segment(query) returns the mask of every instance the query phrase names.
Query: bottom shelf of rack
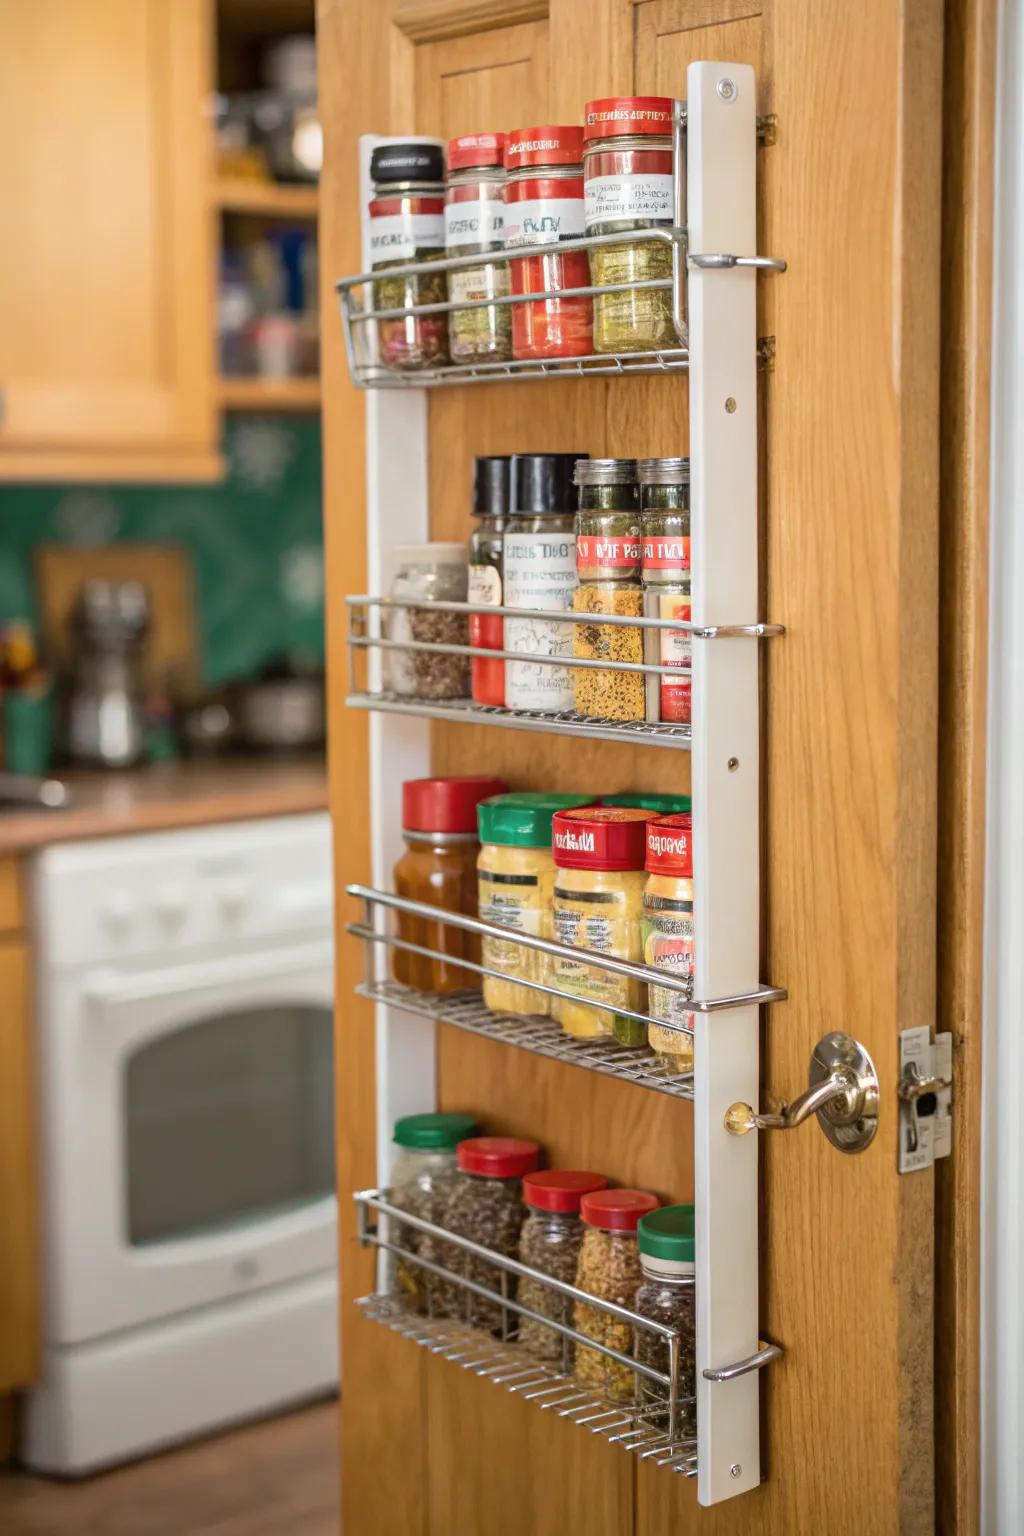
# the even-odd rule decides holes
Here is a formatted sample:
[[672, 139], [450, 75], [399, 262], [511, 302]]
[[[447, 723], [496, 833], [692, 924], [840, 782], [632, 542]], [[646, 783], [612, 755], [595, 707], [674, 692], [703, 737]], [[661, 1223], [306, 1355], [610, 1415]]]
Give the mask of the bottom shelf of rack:
[[693, 1099], [693, 1073], [675, 1073], [661, 1064], [651, 1048], [623, 1046], [606, 1037], [580, 1039], [567, 1035], [555, 1021], [540, 1017], [494, 1012], [486, 1007], [478, 990], [439, 995], [428, 994], [394, 982], [385, 981], [357, 986], [358, 995], [494, 1040], [683, 1099]]
[[546, 1363], [534, 1360], [516, 1344], [499, 1341], [478, 1329], [450, 1319], [430, 1318], [412, 1311], [399, 1297], [379, 1293], [356, 1301], [365, 1316], [468, 1371], [631, 1452], [642, 1459], [689, 1477], [697, 1475], [697, 1441], [671, 1438], [650, 1419], [664, 1415], [661, 1408], [645, 1409], [636, 1404], [616, 1404]]

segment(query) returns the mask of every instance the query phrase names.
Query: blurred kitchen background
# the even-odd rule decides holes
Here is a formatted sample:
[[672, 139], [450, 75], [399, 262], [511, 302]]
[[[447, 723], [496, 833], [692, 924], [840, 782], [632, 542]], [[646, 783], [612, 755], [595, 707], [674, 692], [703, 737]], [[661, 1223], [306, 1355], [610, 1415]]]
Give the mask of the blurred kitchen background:
[[317, 179], [321, 160], [312, 0], [0, 0], [0, 191], [7, 233], [0, 245], [0, 1528], [7, 1533], [164, 1533], [172, 1488], [176, 1531], [323, 1533], [337, 1528], [334, 1409], [337, 1381], [332, 1024], [332, 907], [324, 741], [324, 625], [318, 360]]

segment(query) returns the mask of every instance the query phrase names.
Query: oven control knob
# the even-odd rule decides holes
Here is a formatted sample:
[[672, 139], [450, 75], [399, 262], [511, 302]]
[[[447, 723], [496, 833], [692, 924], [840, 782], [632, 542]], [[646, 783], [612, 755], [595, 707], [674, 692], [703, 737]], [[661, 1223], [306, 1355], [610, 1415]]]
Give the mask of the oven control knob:
[[187, 893], [181, 885], [170, 885], [159, 889], [155, 899], [155, 907], [157, 915], [163, 925], [169, 928], [178, 926], [184, 921], [187, 911]]
[[246, 883], [241, 879], [226, 879], [219, 884], [217, 894], [221, 912], [226, 919], [235, 920], [240, 917], [247, 903], [248, 891]]

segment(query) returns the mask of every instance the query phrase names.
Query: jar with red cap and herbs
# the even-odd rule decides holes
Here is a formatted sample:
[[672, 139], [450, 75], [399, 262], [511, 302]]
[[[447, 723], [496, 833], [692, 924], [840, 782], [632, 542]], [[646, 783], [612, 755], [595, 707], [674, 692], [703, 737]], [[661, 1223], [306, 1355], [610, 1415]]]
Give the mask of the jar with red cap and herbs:
[[[510, 494], [510, 459], [502, 456], [476, 456], [474, 460], [471, 510], [475, 525], [469, 541], [468, 599], [471, 604], [500, 607], [503, 602], [503, 538], [508, 517]], [[505, 703], [505, 662], [500, 659], [475, 659], [471, 660], [471, 689], [473, 701], [478, 705], [503, 707]], [[471, 646], [485, 650], [501, 650], [504, 646], [504, 623], [502, 615], [470, 614], [469, 619], [469, 638]]]
[[[506, 1137], [478, 1137], [461, 1142], [456, 1151], [458, 1173], [446, 1203], [441, 1223], [444, 1229], [507, 1258], [516, 1258], [525, 1210], [522, 1200], [522, 1178], [538, 1169], [541, 1148], [533, 1141]], [[506, 1338], [515, 1330], [515, 1315], [498, 1301], [483, 1297], [453, 1281], [436, 1279], [431, 1290], [431, 1309], [437, 1314], [451, 1316]], [[468, 1251], [438, 1239], [427, 1239], [421, 1251], [452, 1274], [514, 1301], [516, 1279], [510, 1272]]]
[[[493, 776], [436, 778], [407, 781], [402, 786], [402, 833], [407, 849], [393, 869], [395, 894], [415, 901], [471, 917], [476, 917], [477, 804], [482, 800], [507, 791], [507, 783]], [[454, 963], [458, 958], [479, 962], [479, 942], [469, 931], [407, 913], [397, 912], [397, 934], [401, 940], [441, 952], [452, 960], [422, 956], [395, 947], [391, 954], [394, 980], [430, 994], [463, 990], [473, 984], [474, 974]]]
[[[572, 1170], [552, 1170], [528, 1175], [523, 1182], [523, 1201], [527, 1209], [519, 1244], [519, 1259], [526, 1265], [564, 1283], [574, 1285], [584, 1230], [579, 1212], [583, 1196], [606, 1188], [608, 1180], [601, 1174]], [[519, 1342], [536, 1358], [569, 1370], [573, 1359], [574, 1342], [542, 1322], [522, 1317], [519, 1324]], [[535, 1281], [524, 1277], [519, 1281], [518, 1303], [559, 1325], [572, 1326], [573, 1299]]]
[[[503, 253], [506, 178], [503, 162], [505, 134], [483, 133], [452, 139], [448, 146], [448, 173], [445, 197], [445, 240], [447, 257]], [[448, 322], [450, 360], [456, 363], [505, 361], [511, 357], [511, 319], [508, 305], [451, 311]], [[509, 272], [504, 260], [494, 260], [448, 272], [448, 296], [451, 301], [472, 302], [509, 295]]]
[[[440, 142], [397, 142], [378, 146], [371, 154], [370, 174], [375, 193], [369, 205], [369, 234], [372, 272], [443, 257], [445, 253], [444, 216], [444, 155]], [[424, 315], [377, 321], [378, 359], [388, 367], [412, 371], [448, 361], [446, 314]], [[443, 271], [434, 274], [385, 278], [373, 282], [373, 308], [394, 309], [446, 301], [446, 285]]]
[[[512, 293], [550, 295], [555, 290], [590, 286], [590, 273], [586, 252], [558, 253], [558, 243], [580, 239], [586, 234], [582, 161], [583, 133], [578, 126], [546, 125], [517, 130], [506, 137], [505, 160], [507, 174], [505, 239], [508, 252], [532, 250], [533, 254], [510, 262]], [[562, 298], [549, 296], [535, 302], [512, 305], [512, 354], [516, 360], [587, 356], [592, 352], [592, 310], [590, 298]]]
[[[638, 1315], [677, 1332], [679, 1339], [676, 1375], [677, 1415], [674, 1430], [676, 1437], [691, 1437], [696, 1434], [695, 1287], [695, 1214], [693, 1205], [675, 1205], [660, 1208], [643, 1216], [638, 1225], [638, 1249], [642, 1278], [633, 1305]], [[635, 1354], [638, 1362], [671, 1377], [670, 1343], [661, 1335], [638, 1327], [635, 1331]], [[640, 1376], [640, 1403], [654, 1411], [647, 1421], [662, 1429], [670, 1429], [669, 1413], [656, 1411], [660, 1405], [667, 1404], [667, 1391], [660, 1384]]]
[[[642, 459], [638, 465], [643, 540], [642, 571], [645, 616], [653, 618], [691, 620], [690, 500], [690, 463], [685, 457]], [[646, 678], [647, 720], [656, 722], [691, 723], [691, 669], [692, 639], [688, 630], [646, 630], [645, 649], [647, 662], [673, 668], [672, 675], [653, 675]]]
[[[584, 180], [587, 236], [616, 234], [657, 227], [671, 228], [674, 218], [672, 128], [673, 100], [665, 97], [620, 97], [590, 101], [585, 108]], [[594, 297], [594, 351], [600, 353], [655, 351], [681, 346], [672, 317], [671, 287], [665, 289], [630, 290]], [[653, 279], [672, 279], [672, 251], [669, 242], [654, 238], [610, 244], [590, 252], [591, 281], [597, 287]]]
[[646, 881], [643, 900], [643, 960], [646, 965], [672, 973], [689, 984], [686, 993], [650, 983], [648, 990], [648, 1011], [652, 1019], [665, 1021], [648, 1027], [648, 1041], [663, 1068], [672, 1075], [693, 1073], [693, 1014], [686, 1005], [692, 997], [694, 970], [694, 903], [692, 841], [692, 815], [685, 813], [654, 819], [647, 824]]
[[[635, 459], [581, 459], [575, 467], [575, 482], [580, 492], [576, 526], [576, 555], [578, 586], [574, 595], [574, 611], [583, 614], [639, 617], [642, 612], [640, 505]], [[638, 720], [645, 718], [645, 674], [586, 667], [573, 670], [574, 707], [579, 714], [605, 719]], [[573, 655], [579, 659], [643, 663], [643, 631], [638, 627], [592, 622], [573, 626]]]
[[[578, 1288], [599, 1299], [632, 1309], [642, 1276], [637, 1243], [637, 1228], [641, 1218], [661, 1204], [654, 1194], [634, 1189], [611, 1189], [585, 1195], [580, 1203], [584, 1230], [576, 1278]], [[613, 1401], [629, 1401], [636, 1393], [637, 1375], [632, 1369], [585, 1345], [576, 1345], [575, 1375], [580, 1382], [597, 1389]], [[632, 1325], [579, 1300], [574, 1307], [575, 1330], [627, 1357], [633, 1354], [634, 1342]]]
[[[461, 1113], [421, 1113], [400, 1117], [394, 1124], [393, 1141], [397, 1151], [390, 1179], [390, 1204], [419, 1218], [435, 1224], [441, 1221], [445, 1204], [455, 1181], [456, 1167], [456, 1148], [459, 1142], [476, 1134], [480, 1128], [474, 1115]], [[403, 1252], [389, 1256], [394, 1268], [394, 1286], [415, 1311], [424, 1311], [426, 1302], [426, 1274], [408, 1255], [417, 1255], [424, 1235], [410, 1226], [397, 1222], [388, 1235]]]
[[[642, 960], [642, 918], [646, 840], [645, 830], [652, 813], [642, 808], [600, 806], [559, 812], [553, 819], [553, 845], [556, 870], [553, 897], [554, 939], [579, 951], [591, 951], [639, 964]], [[563, 995], [553, 999], [552, 1015], [566, 1033], [578, 1037], [610, 1036], [625, 1045], [641, 1045], [646, 1041], [646, 1024], [619, 1011], [645, 1012], [646, 988], [642, 982], [561, 955], [553, 961], [553, 983]]]

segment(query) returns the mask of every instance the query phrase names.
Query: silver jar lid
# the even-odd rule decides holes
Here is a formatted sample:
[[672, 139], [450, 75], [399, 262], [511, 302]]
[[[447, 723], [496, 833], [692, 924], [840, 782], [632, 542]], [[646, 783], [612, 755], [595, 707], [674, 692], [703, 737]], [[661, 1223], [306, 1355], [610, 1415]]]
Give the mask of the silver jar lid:
[[637, 483], [637, 463], [636, 459], [589, 458], [577, 460], [574, 471], [574, 483], [579, 486], [633, 485]]
[[690, 460], [685, 457], [642, 458], [637, 464], [638, 478], [640, 485], [665, 485], [688, 484], [690, 479]]

